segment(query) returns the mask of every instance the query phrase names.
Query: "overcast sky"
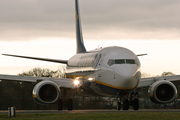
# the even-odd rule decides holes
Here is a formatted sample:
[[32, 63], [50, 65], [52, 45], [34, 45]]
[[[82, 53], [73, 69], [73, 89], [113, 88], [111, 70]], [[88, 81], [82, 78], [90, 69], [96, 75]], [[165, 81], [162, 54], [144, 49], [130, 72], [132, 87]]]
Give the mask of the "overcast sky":
[[[179, 40], [180, 36], [179, 32], [180, 32], [180, 0], [79, 0], [81, 13], [81, 18], [84, 35], [84, 39], [94, 39], [98, 40], [113, 39], [137, 39], [149, 40], [155, 39], [162, 40], [166, 39], [171, 40]], [[8, 0], [0, 0], [0, 40], [25, 40], [40, 37], [58, 37], [73, 38], [75, 37], [74, 10], [74, 0]]]
[[[159, 74], [165, 71], [170, 71], [177, 74], [180, 73], [180, 62], [180, 55], [177, 54], [180, 50], [180, 9], [180, 0], [79, 0], [81, 19], [84, 39], [86, 47], [90, 50], [95, 48], [99, 45], [105, 47], [111, 45], [126, 47], [132, 50], [137, 54], [148, 53], [148, 56], [140, 58], [143, 72], [154, 74]], [[0, 53], [7, 53], [42, 57], [60, 59], [69, 59], [75, 52], [75, 0], [4, 0], [0, 0]], [[18, 58], [13, 58], [7, 57], [0, 55], [0, 73], [9, 73], [16, 74], [21, 71], [29, 69], [29, 66], [41, 66], [45, 65], [50, 66], [57, 66], [59, 65], [45, 62], [39, 62], [31, 60], [22, 60]], [[34, 61], [31, 64], [30, 61]]]

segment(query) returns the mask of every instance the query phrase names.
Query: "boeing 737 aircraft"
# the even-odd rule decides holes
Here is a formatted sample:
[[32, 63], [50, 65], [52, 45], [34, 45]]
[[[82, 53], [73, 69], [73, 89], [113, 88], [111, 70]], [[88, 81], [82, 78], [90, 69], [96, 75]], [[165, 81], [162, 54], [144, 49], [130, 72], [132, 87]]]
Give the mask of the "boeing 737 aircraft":
[[[180, 81], [180, 76], [172, 76], [148, 78], [141, 78], [141, 65], [138, 56], [141, 56], [145, 54], [137, 55], [130, 50], [122, 47], [108, 47], [91, 51], [87, 51], [84, 45], [81, 26], [78, 4], [78, 0], [75, 0], [76, 28], [76, 33], [77, 53], [68, 60], [62, 60], [42, 58], [22, 56], [16, 55], [3, 54], [3, 55], [17, 57], [46, 61], [59, 63], [66, 64], [67, 68], [66, 73], [66, 78], [58, 79], [60, 78], [30, 77], [26, 76], [4, 75], [0, 75], [0, 80], [22, 81], [25, 82], [37, 82], [33, 90], [32, 94], [34, 99], [37, 103], [44, 104], [52, 104], [58, 102], [59, 104], [59, 109], [62, 110], [63, 108], [63, 104], [61, 88], [69, 88], [77, 91], [78, 95], [89, 96], [117, 96], [117, 109], [120, 110], [122, 105], [123, 110], [128, 110], [131, 104], [134, 110], [139, 110], [139, 101], [137, 98], [137, 89], [143, 87], [149, 87], [149, 96], [152, 102], [156, 103], [163, 104], [171, 102], [175, 100], [177, 96], [177, 89], [173, 83], [175, 81]], [[72, 111], [72, 98], [69, 98], [68, 103], [68, 109]]]

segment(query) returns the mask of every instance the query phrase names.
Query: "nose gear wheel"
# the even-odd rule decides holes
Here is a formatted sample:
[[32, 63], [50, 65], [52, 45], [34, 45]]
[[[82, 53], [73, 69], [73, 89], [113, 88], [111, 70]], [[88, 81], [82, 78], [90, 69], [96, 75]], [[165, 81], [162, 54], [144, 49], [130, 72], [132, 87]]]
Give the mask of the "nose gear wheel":
[[123, 102], [123, 110], [129, 110], [129, 103], [128, 99], [125, 99]]
[[139, 108], [139, 102], [137, 98], [136, 97], [133, 101], [133, 108], [134, 110], [138, 110]]

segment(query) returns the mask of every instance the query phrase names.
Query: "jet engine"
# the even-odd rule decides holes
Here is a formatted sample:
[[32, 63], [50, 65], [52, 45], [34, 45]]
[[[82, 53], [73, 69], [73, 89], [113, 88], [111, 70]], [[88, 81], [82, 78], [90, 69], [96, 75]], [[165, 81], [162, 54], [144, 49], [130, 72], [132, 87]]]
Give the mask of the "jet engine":
[[35, 85], [35, 87], [33, 89], [33, 96], [34, 100], [38, 103], [45, 104], [51, 104], [56, 102], [60, 97], [60, 89], [57, 84], [51, 81], [50, 81], [44, 80], [46, 81], [42, 81]]
[[150, 98], [152, 102], [157, 103], [163, 104], [171, 102], [177, 97], [177, 90], [174, 84], [169, 81], [164, 80], [161, 80], [154, 82], [150, 87], [148, 91]]

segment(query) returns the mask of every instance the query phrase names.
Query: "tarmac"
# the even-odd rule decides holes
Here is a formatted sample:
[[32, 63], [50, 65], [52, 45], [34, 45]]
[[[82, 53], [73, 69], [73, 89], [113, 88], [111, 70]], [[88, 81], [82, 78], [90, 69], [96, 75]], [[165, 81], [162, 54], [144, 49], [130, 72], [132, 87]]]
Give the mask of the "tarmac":
[[[16, 114], [34, 114], [53, 113], [59, 114], [64, 113], [122, 113], [137, 112], [137, 113], [140, 112], [138, 113], [145, 112], [170, 112], [174, 113], [175, 112], [179, 112], [180, 114], [180, 109], [147, 109], [133, 110], [129, 109], [131, 110], [118, 110], [120, 111], [113, 109], [114, 110], [108, 109], [104, 110], [74, 110], [70, 111], [66, 110], [61, 111], [53, 110], [16, 110]], [[8, 114], [8, 111], [0, 111], [0, 114]]]

